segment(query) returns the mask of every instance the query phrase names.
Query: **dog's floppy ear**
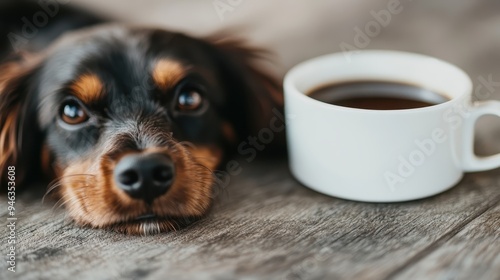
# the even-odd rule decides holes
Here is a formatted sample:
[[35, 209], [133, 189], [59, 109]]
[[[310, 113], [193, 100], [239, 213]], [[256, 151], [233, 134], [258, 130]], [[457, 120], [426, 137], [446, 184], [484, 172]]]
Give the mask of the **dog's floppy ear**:
[[[229, 112], [229, 117], [233, 122], [234, 127], [241, 140], [245, 139], [249, 136], [257, 136], [259, 132], [263, 129], [269, 128], [271, 120], [277, 116], [282, 120], [283, 102], [283, 97], [281, 84], [276, 77], [265, 71], [262, 66], [257, 63], [267, 60], [270, 53], [262, 49], [247, 46], [244, 41], [237, 39], [232, 39], [217, 37], [213, 37], [208, 39], [214, 45], [217, 50], [218, 54], [216, 58], [222, 73], [222, 79], [225, 89], [229, 94], [228, 98], [231, 109]], [[280, 131], [273, 144], [283, 144], [278, 138], [284, 138], [284, 132]]]
[[7, 187], [7, 172], [10, 165], [15, 169], [15, 185], [20, 185], [24, 178], [29, 177], [37, 176], [40, 163], [40, 138], [39, 131], [36, 119], [36, 109], [33, 84], [32, 81], [40, 60], [39, 58], [26, 56], [0, 64], [0, 181], [2, 184], [0, 191], [4, 191]]

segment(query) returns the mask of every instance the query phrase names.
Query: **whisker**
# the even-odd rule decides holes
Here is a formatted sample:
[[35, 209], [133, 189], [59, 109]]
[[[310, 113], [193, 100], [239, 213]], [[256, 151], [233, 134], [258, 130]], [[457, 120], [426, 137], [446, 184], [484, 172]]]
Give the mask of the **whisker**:
[[176, 222], [178, 221], [173, 220], [173, 221], [176, 225], [176, 228], [180, 228], [180, 225]]
[[[220, 171], [222, 170], [216, 170], [214, 171], [209, 168], [206, 166], [200, 163], [196, 163], [196, 165], [197, 165], [204, 168], [210, 172], [213, 178], [214, 182], [214, 187], [219, 189], [218, 190], [218, 191], [224, 193], [226, 197], [229, 195], [229, 194], [225, 185], [227, 184], [221, 179], [217, 176], [216, 172]], [[202, 181], [192, 180], [199, 183], [207, 183]]]
[[167, 221], [171, 230], [175, 232], [176, 231], [178, 231], [176, 229], [170, 221]]
[[55, 189], [61, 186], [62, 184], [63, 183], [59, 183], [55, 184], [48, 189], [45, 193], [42, 198], [41, 203], [44, 204], [46, 196]]
[[45, 201], [45, 199], [50, 193], [51, 192], [55, 189], [61, 186], [62, 186], [62, 184], [64, 183], [60, 182], [56, 184], [55, 184], [47, 190], [43, 197], [42, 198], [42, 205]]
[[221, 171], [219, 170], [213, 170], [206, 166], [198, 162], [193, 163], [196, 165], [204, 168], [208, 171], [213, 175], [215, 175], [215, 171], [216, 171]]
[[[47, 190], [42, 198], [42, 205], [45, 201], [45, 199], [48, 194], [62, 185], [62, 180], [74, 177], [82, 177], [80, 176], [89, 177], [95, 177], [95, 175], [89, 174], [70, 174], [72, 175], [68, 175], [57, 178], [52, 181], [48, 184]], [[89, 179], [88, 178], [84, 180], [86, 181], [75, 181], [78, 182], [85, 182]]]
[[52, 211], [56, 211], [55, 210], [60, 208], [67, 203], [71, 201], [74, 203], [78, 202], [71, 199], [73, 198], [70, 194], [66, 194], [60, 198], [54, 205], [52, 208]]
[[192, 142], [187, 141], [184, 141], [176, 143], [182, 146], [194, 149], [196, 149], [195, 143], [194, 145]]

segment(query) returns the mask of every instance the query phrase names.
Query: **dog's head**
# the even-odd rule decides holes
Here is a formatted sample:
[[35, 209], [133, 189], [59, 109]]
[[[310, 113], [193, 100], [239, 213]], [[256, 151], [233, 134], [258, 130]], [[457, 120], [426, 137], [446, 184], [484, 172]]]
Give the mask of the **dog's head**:
[[279, 106], [278, 87], [273, 80], [253, 66], [251, 61], [259, 55], [235, 41], [215, 43], [161, 30], [112, 26], [95, 28], [67, 35], [44, 53], [23, 57], [0, 66], [0, 150], [0, 171], [13, 164], [20, 173], [17, 178], [35, 178], [39, 171], [53, 172], [58, 180], [54, 187], [71, 216], [77, 223], [98, 228], [113, 228], [126, 233], [153, 233], [171, 230], [205, 215], [211, 206], [216, 179], [213, 173], [237, 139], [251, 132], [253, 128], [264, 127], [273, 106]]

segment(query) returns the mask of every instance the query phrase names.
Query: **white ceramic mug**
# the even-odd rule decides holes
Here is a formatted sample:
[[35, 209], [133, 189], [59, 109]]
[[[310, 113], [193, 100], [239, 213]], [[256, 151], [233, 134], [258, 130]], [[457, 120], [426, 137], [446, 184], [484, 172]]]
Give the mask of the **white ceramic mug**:
[[[353, 53], [337, 53], [316, 58], [297, 65], [286, 75], [284, 83], [285, 95], [285, 110], [287, 117], [287, 137], [291, 172], [303, 184], [319, 192], [344, 199], [371, 202], [394, 202], [412, 200], [435, 195], [452, 187], [462, 178], [463, 172], [492, 169], [500, 166], [500, 154], [482, 158], [475, 155], [473, 149], [474, 125], [478, 118], [484, 115], [500, 115], [500, 102], [494, 101], [471, 103], [472, 83], [467, 74], [455, 66], [441, 60], [423, 55], [393, 51], [362, 51]], [[351, 108], [334, 105], [316, 100], [306, 95], [312, 90], [325, 85], [350, 81], [380, 81], [405, 83], [419, 86], [444, 95], [450, 101], [427, 107], [402, 110], [370, 110]]]

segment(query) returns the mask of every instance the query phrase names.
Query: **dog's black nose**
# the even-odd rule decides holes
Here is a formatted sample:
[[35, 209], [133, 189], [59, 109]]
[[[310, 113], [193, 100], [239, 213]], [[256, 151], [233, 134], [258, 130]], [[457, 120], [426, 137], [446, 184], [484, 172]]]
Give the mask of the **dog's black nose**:
[[150, 203], [157, 197], [167, 192], [173, 182], [175, 172], [172, 160], [167, 156], [163, 154], [134, 154], [123, 157], [116, 166], [114, 171], [114, 175], [117, 186], [133, 198], [142, 199]]

